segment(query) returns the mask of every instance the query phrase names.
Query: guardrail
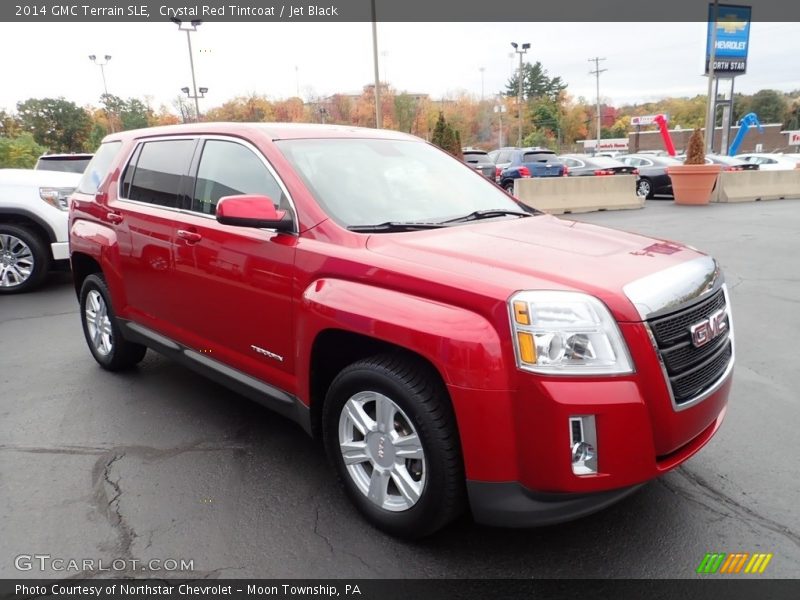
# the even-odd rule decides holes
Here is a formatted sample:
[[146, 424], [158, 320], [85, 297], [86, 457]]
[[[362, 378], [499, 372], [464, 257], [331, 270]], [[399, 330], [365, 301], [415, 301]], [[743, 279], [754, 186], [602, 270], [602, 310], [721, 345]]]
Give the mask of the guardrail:
[[795, 198], [800, 198], [800, 169], [788, 170], [765, 171], [757, 170], [720, 173], [712, 197], [712, 202], [741, 202]]
[[578, 213], [605, 210], [636, 209], [644, 207], [644, 199], [635, 194], [635, 175], [614, 175], [608, 176], [553, 177], [522, 178], [515, 180], [514, 195], [525, 204], [551, 214]]

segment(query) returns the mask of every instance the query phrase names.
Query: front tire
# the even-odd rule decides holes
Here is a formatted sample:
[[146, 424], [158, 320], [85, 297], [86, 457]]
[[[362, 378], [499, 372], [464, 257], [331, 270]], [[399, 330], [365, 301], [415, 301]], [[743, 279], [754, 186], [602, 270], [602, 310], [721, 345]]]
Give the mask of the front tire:
[[421, 360], [399, 354], [389, 354], [358, 361], [344, 369], [334, 380], [327, 393], [323, 413], [323, 435], [327, 452], [349, 497], [366, 519], [378, 528], [396, 536], [414, 539], [431, 534], [458, 516], [464, 506], [464, 474], [455, 419], [446, 390], [434, 370]]
[[47, 246], [40, 237], [26, 227], [2, 223], [0, 227], [0, 294], [24, 293], [33, 290], [44, 282], [50, 266], [50, 254]]
[[125, 340], [121, 332], [111, 305], [110, 294], [104, 279], [101, 274], [92, 274], [85, 279], [81, 287], [80, 300], [81, 321], [86, 341], [93, 356], [100, 366], [109, 371], [118, 371], [133, 367], [145, 357], [147, 347]]

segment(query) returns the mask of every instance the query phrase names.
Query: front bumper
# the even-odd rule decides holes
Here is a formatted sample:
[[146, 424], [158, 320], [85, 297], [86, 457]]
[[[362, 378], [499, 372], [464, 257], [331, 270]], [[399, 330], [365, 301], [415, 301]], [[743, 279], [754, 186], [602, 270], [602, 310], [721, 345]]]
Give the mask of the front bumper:
[[467, 481], [467, 490], [472, 513], [476, 522], [486, 525], [500, 527], [529, 527], [553, 525], [583, 517], [603, 509], [619, 501], [638, 490], [643, 484], [615, 490], [590, 494], [546, 494], [534, 492], [515, 482], [507, 482], [497, 483], [489, 482]]
[[54, 260], [67, 260], [70, 258], [69, 251], [69, 247], [68, 242], [56, 242], [51, 244], [51, 248], [52, 256]]

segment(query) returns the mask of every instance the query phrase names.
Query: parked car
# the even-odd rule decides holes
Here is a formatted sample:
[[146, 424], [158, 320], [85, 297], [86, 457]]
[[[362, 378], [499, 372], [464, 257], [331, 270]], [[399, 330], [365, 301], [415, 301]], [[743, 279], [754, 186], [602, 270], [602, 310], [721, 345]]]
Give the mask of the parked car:
[[[725, 415], [735, 355], [728, 295], [717, 261], [690, 247], [545, 215], [516, 201], [466, 165], [420, 139], [395, 131], [306, 124], [202, 123], [114, 133], [105, 138], [70, 202], [69, 241], [80, 319], [90, 353], [101, 367], [114, 372], [137, 365], [150, 347], [275, 410], [321, 438], [348, 497], [371, 524], [398, 536], [419, 537], [440, 529], [468, 507], [478, 522], [515, 527], [557, 523], [598, 511], [686, 461], [713, 437]], [[276, 478], [267, 482], [278, 495], [287, 483]]]
[[496, 167], [494, 163], [489, 157], [488, 152], [479, 149], [469, 148], [463, 148], [462, 153], [464, 162], [471, 166], [478, 171], [491, 180], [494, 180]]
[[[731, 156], [715, 154], [706, 154], [705, 159], [705, 164], [718, 164], [722, 166], [722, 171], [732, 171], [755, 170], [759, 170], [759, 164], [748, 162]], [[686, 156], [684, 155], [680, 155], [675, 158], [685, 163]]]
[[83, 174], [93, 155], [91, 154], [80, 154], [74, 153], [72, 154], [48, 154], [40, 156], [34, 168], [37, 170], [47, 170]]
[[746, 153], [736, 155], [737, 158], [747, 162], [757, 164], [760, 170], [786, 170], [795, 169], [800, 161], [796, 158], [788, 155], [780, 154], [756, 153]]
[[650, 199], [657, 195], [673, 195], [671, 179], [667, 173], [667, 168], [672, 165], [679, 165], [683, 162], [668, 156], [659, 156], [652, 154], [629, 154], [620, 156], [617, 160], [625, 164], [636, 168], [639, 172], [639, 178], [637, 182], [637, 194], [642, 197]]
[[515, 179], [530, 177], [558, 177], [566, 175], [566, 168], [553, 151], [547, 149], [534, 147], [515, 149], [510, 154], [510, 163], [500, 171], [498, 184], [509, 192], [513, 192]]
[[24, 169], [0, 169], [0, 294], [20, 293], [30, 291], [41, 285], [52, 267], [65, 267], [69, 258], [67, 235], [67, 199], [81, 179], [81, 175], [73, 173]]
[[559, 158], [567, 167], [567, 174], [570, 176], [586, 176], [633, 175], [638, 174], [638, 170], [634, 166], [627, 165], [616, 159], [598, 155], [592, 156], [577, 154], [560, 155]]

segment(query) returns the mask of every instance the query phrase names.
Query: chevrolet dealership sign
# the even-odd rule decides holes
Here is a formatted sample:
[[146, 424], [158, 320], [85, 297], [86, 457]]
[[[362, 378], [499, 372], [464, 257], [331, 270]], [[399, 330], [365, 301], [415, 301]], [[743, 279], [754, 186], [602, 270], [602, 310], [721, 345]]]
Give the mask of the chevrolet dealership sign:
[[[723, 77], [740, 75], [746, 73], [751, 15], [751, 7], [733, 5], [719, 4], [716, 22], [715, 61], [714, 70], [716, 74]], [[714, 4], [709, 4], [709, 12], [705, 69], [708, 75], [711, 50], [712, 33], [714, 24]]]

